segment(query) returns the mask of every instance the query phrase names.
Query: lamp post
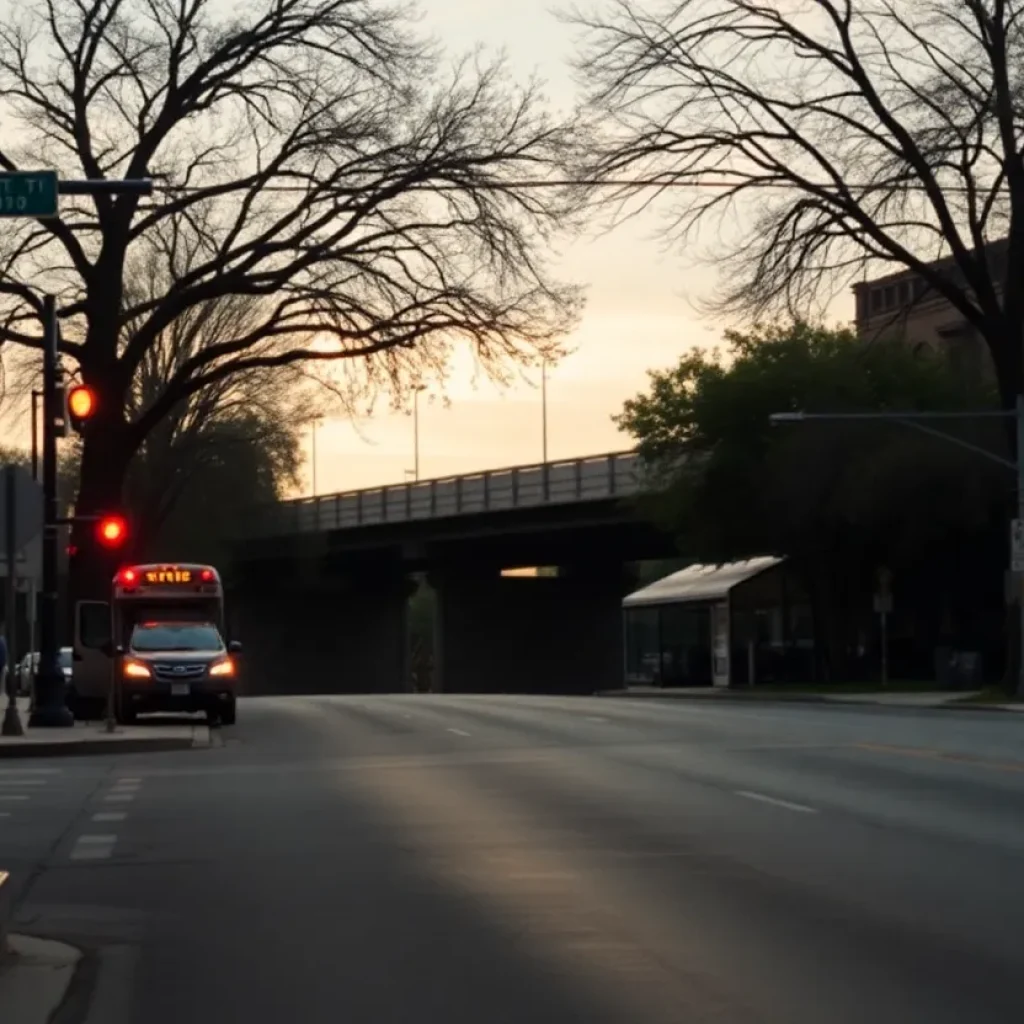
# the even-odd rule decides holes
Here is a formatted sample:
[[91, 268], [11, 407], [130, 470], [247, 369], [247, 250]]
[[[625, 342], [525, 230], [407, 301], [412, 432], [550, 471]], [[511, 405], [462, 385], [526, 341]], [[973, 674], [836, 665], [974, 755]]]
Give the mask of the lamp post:
[[[905, 411], [852, 413], [809, 413], [798, 411], [772, 414], [769, 418], [772, 425], [818, 421], [877, 421], [895, 423], [948, 442], [1012, 470], [1016, 476], [1017, 514], [1011, 525], [1011, 551], [1010, 572], [1018, 578], [1017, 598], [1020, 620], [1020, 658], [1016, 691], [1019, 696], [1024, 696], [1024, 396], [1018, 396], [1014, 409], [966, 411], [962, 412], [927, 412]], [[1014, 418], [1016, 422], [1016, 459], [1010, 460], [941, 430], [925, 425], [927, 420], [984, 419], [990, 418]]]
[[414, 408], [413, 412], [414, 424], [414, 460], [413, 475], [414, 481], [419, 481], [420, 477], [419, 436], [419, 393], [427, 389], [425, 385], [417, 385], [414, 389]]
[[547, 360], [543, 359], [541, 366], [541, 386], [542, 408], [542, 460], [546, 467], [548, 461], [548, 440], [547, 417]]
[[316, 443], [317, 429], [322, 421], [322, 417], [316, 416], [310, 420], [311, 432], [311, 488], [313, 497], [317, 497], [317, 452]]

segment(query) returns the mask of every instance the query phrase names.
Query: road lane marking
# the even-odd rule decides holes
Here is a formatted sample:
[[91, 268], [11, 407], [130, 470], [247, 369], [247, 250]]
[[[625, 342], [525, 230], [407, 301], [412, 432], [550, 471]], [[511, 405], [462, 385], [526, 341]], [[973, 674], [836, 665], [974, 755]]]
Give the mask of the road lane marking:
[[597, 716], [586, 716], [586, 720], [593, 722], [604, 723], [608, 721], [608, 719]]
[[50, 775], [59, 774], [64, 770], [55, 768], [36, 768], [26, 769], [0, 768], [0, 776], [44, 775]]
[[103, 822], [121, 822], [125, 820], [126, 816], [126, 812], [100, 812], [93, 815], [91, 820], [98, 823]]
[[117, 802], [129, 802], [135, 799], [135, 793], [129, 792], [116, 792], [107, 795], [104, 799], [104, 802], [112, 803]]
[[470, 736], [470, 733], [459, 729], [450, 727], [446, 730], [451, 733], [462, 737], [466, 737]]
[[106, 859], [111, 856], [117, 840], [117, 835], [91, 835], [87, 834], [79, 837], [70, 855], [70, 860], [93, 860]]
[[126, 778], [128, 777], [115, 780], [115, 787], [137, 787], [141, 785], [142, 779], [140, 778]]
[[19, 801], [27, 801], [30, 796], [23, 794], [0, 794], [0, 801], [8, 802]]
[[6, 779], [0, 778], [0, 787], [11, 788], [20, 787], [43, 786], [47, 785], [49, 780], [24, 778], [20, 779]]
[[11, 816], [11, 812], [1, 811], [0, 812], [0, 818], [8, 818]]
[[776, 798], [763, 794], [751, 791], [744, 791], [736, 790], [736, 794], [751, 800], [762, 802], [787, 809], [797, 812], [815, 814], [819, 813], [816, 809], [803, 805]]

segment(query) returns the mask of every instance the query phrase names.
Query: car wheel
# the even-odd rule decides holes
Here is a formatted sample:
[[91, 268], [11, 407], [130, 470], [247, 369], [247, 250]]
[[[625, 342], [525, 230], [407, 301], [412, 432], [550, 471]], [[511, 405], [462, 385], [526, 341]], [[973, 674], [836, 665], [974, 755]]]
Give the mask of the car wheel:
[[232, 699], [222, 706], [220, 710], [220, 720], [223, 725], [230, 726], [236, 724], [236, 701]]

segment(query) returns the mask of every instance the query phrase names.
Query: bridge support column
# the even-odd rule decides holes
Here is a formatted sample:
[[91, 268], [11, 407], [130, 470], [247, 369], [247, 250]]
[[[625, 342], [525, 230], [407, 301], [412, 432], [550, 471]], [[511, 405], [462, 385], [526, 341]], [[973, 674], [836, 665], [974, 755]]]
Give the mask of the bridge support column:
[[332, 585], [325, 581], [315, 588], [291, 587], [278, 591], [244, 588], [232, 595], [233, 637], [243, 643], [241, 662], [244, 694], [257, 695], [405, 692], [409, 687], [407, 628], [407, 603], [412, 589], [406, 577], [366, 573]]
[[587, 693], [621, 686], [623, 674], [621, 599], [630, 588], [626, 573], [621, 565], [567, 566], [558, 577], [502, 577], [498, 571], [451, 565], [430, 575], [438, 596], [435, 626], [435, 688], [444, 692], [539, 693]]

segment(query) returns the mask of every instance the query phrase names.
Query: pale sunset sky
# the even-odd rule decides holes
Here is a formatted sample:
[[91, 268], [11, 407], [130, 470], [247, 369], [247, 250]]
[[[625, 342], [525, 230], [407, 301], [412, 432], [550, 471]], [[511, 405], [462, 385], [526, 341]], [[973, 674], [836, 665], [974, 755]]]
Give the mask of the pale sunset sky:
[[[715, 341], [720, 331], [694, 315], [684, 295], [711, 287], [713, 276], [694, 272], [679, 257], [664, 254], [654, 235], [658, 220], [650, 215], [601, 238], [596, 231], [564, 246], [557, 264], [562, 277], [587, 286], [587, 306], [582, 322], [567, 344], [576, 351], [547, 372], [548, 457], [554, 460], [627, 448], [631, 443], [610, 420], [625, 400], [644, 387], [646, 369], [672, 364], [686, 348]], [[448, 406], [421, 395], [419, 414], [420, 479], [542, 460], [542, 414], [539, 374], [501, 390], [485, 381], [473, 386], [468, 358], [447, 386]], [[425, 29], [438, 37], [453, 55], [483, 43], [491, 52], [505, 48], [512, 72], [524, 79], [537, 72], [554, 107], [569, 111], [577, 95], [569, 65], [573, 34], [551, 13], [556, 0], [421, 0]], [[317, 489], [319, 493], [401, 482], [413, 465], [413, 423], [410, 414], [392, 414], [383, 402], [372, 418], [353, 423], [330, 418], [317, 429]], [[305, 493], [309, 493], [308, 463]]]

